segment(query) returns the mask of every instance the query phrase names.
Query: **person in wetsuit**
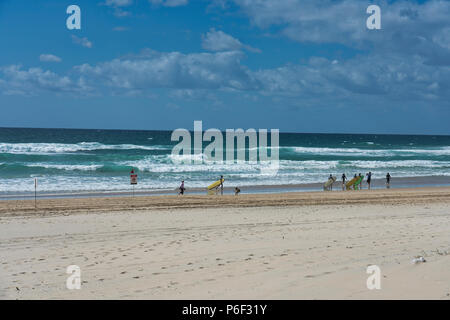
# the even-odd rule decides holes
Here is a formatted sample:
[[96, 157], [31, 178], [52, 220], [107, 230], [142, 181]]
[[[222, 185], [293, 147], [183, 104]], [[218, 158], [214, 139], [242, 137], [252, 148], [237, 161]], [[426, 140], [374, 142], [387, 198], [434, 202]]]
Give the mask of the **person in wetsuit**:
[[367, 175], [367, 180], [368, 188], [370, 191], [371, 183], [371, 178], [372, 174], [369, 170], [369, 173]]

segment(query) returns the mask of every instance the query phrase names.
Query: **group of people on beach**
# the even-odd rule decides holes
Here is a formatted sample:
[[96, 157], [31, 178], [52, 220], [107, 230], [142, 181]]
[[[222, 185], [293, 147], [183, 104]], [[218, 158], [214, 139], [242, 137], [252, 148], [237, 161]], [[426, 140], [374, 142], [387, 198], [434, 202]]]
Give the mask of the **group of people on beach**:
[[[223, 175], [221, 175], [219, 180], [217, 181], [220, 181], [220, 184], [215, 188], [216, 194], [220, 191], [220, 194], [223, 195], [224, 186], [223, 184], [224, 180]], [[179, 189], [179, 195], [184, 195], [184, 193], [186, 189], [184, 185], [184, 180], [182, 180]], [[241, 192], [240, 188], [236, 187], [235, 186], [234, 193], [235, 191], [235, 195], [237, 195]]]
[[[224, 190], [223, 181], [224, 183], [223, 175], [221, 175], [219, 180], [217, 180], [221, 183], [215, 188], [216, 194], [220, 191], [220, 194], [223, 195], [223, 188]], [[371, 174], [370, 170], [365, 176], [367, 177], [366, 181], [369, 191], [371, 188], [372, 172]], [[341, 177], [342, 181], [342, 190], [346, 190], [346, 182], [348, 179], [345, 173], [343, 173]], [[184, 185], [184, 180], [182, 180], [179, 188], [179, 195], [184, 195], [184, 193], [186, 189]], [[386, 188], [390, 188], [390, 186], [391, 176], [389, 172], [386, 175]], [[238, 195], [240, 193], [240, 189], [237, 187], [234, 188], [235, 195]], [[359, 175], [355, 174], [353, 178], [358, 178], [356, 177], [362, 178], [362, 175], [360, 172]], [[362, 189], [362, 183], [363, 179], [361, 179], [361, 181], [359, 184], [359, 189]], [[334, 180], [336, 180], [334, 179], [332, 174], [330, 174], [329, 179]], [[333, 183], [331, 183], [330, 188], [331, 191]], [[355, 187], [353, 184], [353, 188], [355, 189]]]
[[[365, 176], [367, 177], [366, 181], [369, 190], [371, 189], [371, 185], [372, 173], [369, 171]], [[344, 172], [341, 177], [342, 181], [342, 190], [346, 190], [346, 182], [348, 179]], [[386, 175], [386, 188], [390, 188], [390, 186], [391, 176], [389, 172]], [[362, 189], [362, 185], [363, 177], [361, 173], [358, 174], [360, 175], [354, 174], [354, 178], [360, 177], [361, 181], [359, 184], [359, 189]], [[333, 179], [334, 181], [332, 174], [330, 174], [329, 179]], [[332, 190], [332, 185], [331, 183], [330, 190]], [[353, 185], [354, 190], [355, 189], [355, 185]]]

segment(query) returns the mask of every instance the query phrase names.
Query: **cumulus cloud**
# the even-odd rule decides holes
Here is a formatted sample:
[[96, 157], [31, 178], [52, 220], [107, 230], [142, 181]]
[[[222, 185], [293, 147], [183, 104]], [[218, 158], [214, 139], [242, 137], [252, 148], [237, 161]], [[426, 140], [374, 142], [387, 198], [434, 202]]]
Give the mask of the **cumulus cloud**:
[[243, 57], [243, 53], [236, 51], [209, 53], [200, 53], [184, 54], [177, 52], [164, 53], [151, 50], [144, 50], [140, 55], [127, 57], [123, 59], [116, 59], [95, 65], [86, 64], [76, 67], [77, 72], [81, 75], [96, 82], [101, 82], [109, 87], [125, 89], [144, 90], [151, 88], [196, 89], [220, 89], [249, 90], [256, 87], [248, 69], [239, 62]]
[[406, 60], [400, 53], [362, 55], [346, 60], [327, 59], [322, 57], [314, 57], [301, 64], [289, 64], [275, 68], [251, 70], [241, 62], [245, 56], [242, 51], [223, 51], [208, 53], [197, 53], [185, 54], [177, 52], [160, 52], [147, 49], [139, 54], [95, 64], [85, 64], [77, 66], [67, 75], [60, 75], [37, 68], [24, 69], [16, 65], [0, 68], [0, 89], [5, 94], [28, 94], [42, 91], [59, 92], [68, 92], [80, 94], [102, 93], [106, 95], [113, 94], [151, 95], [155, 90], [163, 88], [172, 91], [171, 97], [195, 99], [208, 96], [210, 99], [215, 92], [224, 92], [239, 96], [245, 92], [282, 99], [294, 99], [299, 103], [313, 99], [332, 102], [340, 100], [348, 104], [354, 104], [357, 97], [381, 97], [394, 106], [400, 102], [413, 101], [439, 101], [447, 106], [450, 98], [450, 68], [425, 63], [425, 59], [418, 54]]
[[300, 97], [310, 97], [315, 96], [322, 97], [349, 98], [349, 100], [359, 95], [373, 96], [382, 96], [394, 101], [429, 100], [441, 99], [443, 101], [450, 98], [450, 71], [446, 68], [439, 68], [425, 64], [423, 58], [417, 57], [405, 61], [402, 56], [397, 54], [392, 54], [388, 56], [382, 55], [360, 56], [349, 60], [339, 61], [322, 58], [311, 58], [307, 63], [300, 65], [290, 65], [277, 68], [257, 71], [255, 75], [258, 82], [265, 86], [260, 90], [265, 94], [285, 95]]
[[41, 62], [61, 62], [62, 60], [61, 58], [52, 54], [41, 54], [39, 58]]
[[382, 30], [367, 30], [366, 25], [367, 16], [366, 9], [370, 3], [364, 1], [346, 0], [233, 0], [249, 18], [254, 25], [264, 29], [275, 27], [278, 33], [296, 41], [318, 43], [339, 43], [353, 48], [383, 52], [396, 51], [405, 54], [415, 53], [425, 58], [429, 64], [444, 65], [450, 65], [450, 52], [448, 46], [448, 29], [450, 25], [450, 1], [432, 0], [420, 3], [401, 0], [393, 2], [383, 1], [378, 2], [381, 9]]
[[253, 52], [260, 52], [260, 50], [247, 45], [242, 44], [239, 40], [235, 38], [230, 35], [225, 33], [222, 31], [217, 31], [213, 28], [203, 36], [202, 34], [202, 46], [205, 50], [212, 51], [230, 51], [237, 50], [246, 49]]
[[10, 95], [34, 95], [42, 92], [65, 93], [69, 92], [76, 93], [86, 93], [90, 91], [81, 78], [74, 82], [69, 76], [61, 76], [53, 72], [39, 68], [34, 68], [24, 69], [19, 65], [11, 65], [9, 66], [0, 68], [0, 91], [5, 94]]
[[78, 37], [74, 35], [72, 35], [72, 39], [73, 43], [78, 44], [84, 47], [91, 48], [92, 48], [93, 45], [91, 41], [89, 41], [87, 37]]

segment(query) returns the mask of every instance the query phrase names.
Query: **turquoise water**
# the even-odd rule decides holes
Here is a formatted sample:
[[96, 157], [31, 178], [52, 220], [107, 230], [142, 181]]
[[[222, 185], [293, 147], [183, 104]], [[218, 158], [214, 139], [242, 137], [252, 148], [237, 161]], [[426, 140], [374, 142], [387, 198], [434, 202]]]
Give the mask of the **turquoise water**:
[[191, 163], [179, 164], [175, 162], [171, 154], [173, 146], [177, 143], [170, 141], [171, 131], [84, 130], [60, 129], [36, 129], [0, 128], [0, 194], [28, 192], [34, 191], [34, 178], [38, 177], [39, 191], [58, 192], [81, 191], [110, 191], [129, 190], [129, 171], [134, 168], [139, 176], [139, 183], [136, 189], [151, 190], [166, 190], [176, 188], [183, 178], [186, 182], [186, 187], [205, 187], [223, 174], [231, 185], [276, 185], [321, 182], [325, 181], [330, 173], [339, 176], [345, 172], [349, 177], [356, 173], [372, 171], [374, 178], [383, 178], [389, 171], [392, 177], [443, 176], [450, 176], [450, 136], [382, 135], [280, 133], [279, 142], [280, 167], [277, 175], [273, 176], [261, 174], [259, 164], [241, 163], [231, 164]]

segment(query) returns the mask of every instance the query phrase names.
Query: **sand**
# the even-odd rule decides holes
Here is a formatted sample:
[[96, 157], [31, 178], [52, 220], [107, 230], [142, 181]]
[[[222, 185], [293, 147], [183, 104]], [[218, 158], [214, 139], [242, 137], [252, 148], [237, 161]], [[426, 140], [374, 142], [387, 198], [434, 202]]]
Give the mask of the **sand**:
[[[172, 196], [97, 198], [40, 200], [36, 211], [33, 201], [0, 201], [0, 299], [7, 299], [450, 299], [450, 187], [340, 192], [324, 192], [220, 196], [198, 196], [180, 197]], [[81, 290], [66, 289], [66, 267], [77, 264], [81, 269]], [[379, 265], [381, 272], [381, 289], [367, 290], [367, 265]], [[410, 260], [419, 255], [425, 258], [426, 262], [414, 264]]]

